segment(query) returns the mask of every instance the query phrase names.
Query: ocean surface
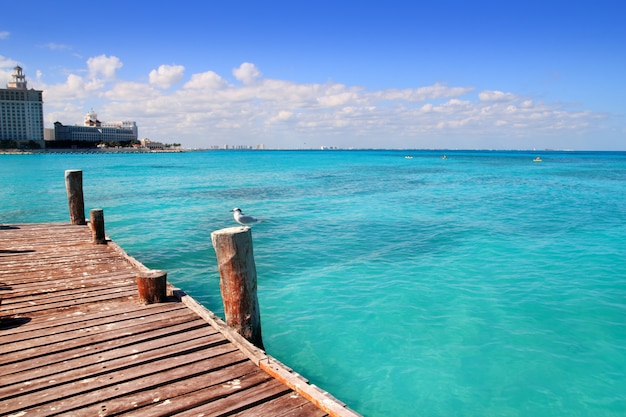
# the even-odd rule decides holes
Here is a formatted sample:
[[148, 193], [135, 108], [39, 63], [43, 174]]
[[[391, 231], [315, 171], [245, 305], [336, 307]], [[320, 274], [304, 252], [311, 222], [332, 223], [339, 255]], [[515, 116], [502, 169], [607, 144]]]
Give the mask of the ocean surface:
[[[267, 352], [366, 416], [594, 416], [626, 416], [626, 152], [559, 152], [445, 151], [403, 151], [208, 151], [176, 153], [0, 155], [0, 224], [69, 221], [63, 172], [69, 169], [82, 169], [86, 209], [103, 208], [107, 234], [130, 254], [151, 268], [168, 270], [168, 279], [221, 316], [219, 281], [210, 232], [235, 225], [229, 210], [235, 207], [265, 220], [252, 228], [264, 342]], [[544, 162], [532, 162], [538, 154]]]

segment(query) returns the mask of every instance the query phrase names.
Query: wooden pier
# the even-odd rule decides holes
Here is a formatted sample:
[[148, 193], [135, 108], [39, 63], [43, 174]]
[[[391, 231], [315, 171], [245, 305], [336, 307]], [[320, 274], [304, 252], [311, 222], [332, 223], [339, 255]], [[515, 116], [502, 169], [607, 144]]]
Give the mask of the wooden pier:
[[254, 346], [182, 291], [168, 285], [168, 298], [164, 303], [142, 304], [138, 297], [136, 277], [148, 270], [111, 241], [106, 244], [94, 244], [89, 226], [53, 223], [0, 225], [0, 416], [43, 416], [53, 415], [92, 416], [123, 415], [148, 416], [359, 416], [342, 403]]

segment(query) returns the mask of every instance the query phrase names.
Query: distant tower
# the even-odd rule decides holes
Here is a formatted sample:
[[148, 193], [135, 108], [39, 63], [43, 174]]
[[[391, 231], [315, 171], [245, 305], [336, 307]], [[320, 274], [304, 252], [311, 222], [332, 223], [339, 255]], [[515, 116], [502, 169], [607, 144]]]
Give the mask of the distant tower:
[[101, 122], [97, 119], [97, 115], [93, 109], [91, 109], [84, 117], [84, 126], [98, 127], [101, 126]]
[[12, 89], [27, 90], [27, 83], [24, 73], [23, 75], [23, 70], [20, 66], [16, 66], [12, 75], [12, 81], [6, 84], [8, 89]]
[[13, 141], [19, 146], [25, 142], [32, 141], [41, 141], [43, 145], [44, 135], [43, 110], [43, 100], [42, 91], [33, 89], [28, 90], [26, 79], [20, 66], [16, 66], [12, 75], [12, 80], [8, 82], [6, 89], [0, 89], [0, 140]]

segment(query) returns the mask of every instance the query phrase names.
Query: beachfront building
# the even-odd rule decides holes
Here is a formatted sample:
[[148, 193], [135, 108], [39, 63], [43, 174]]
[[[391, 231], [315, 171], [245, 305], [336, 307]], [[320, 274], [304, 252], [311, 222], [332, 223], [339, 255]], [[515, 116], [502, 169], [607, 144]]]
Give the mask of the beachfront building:
[[146, 138], [140, 140], [141, 146], [144, 148], [152, 150], [164, 150], [166, 149], [166, 145], [160, 142], [151, 141], [150, 139]]
[[0, 89], [0, 146], [5, 148], [44, 147], [43, 90], [27, 89], [27, 82], [21, 66], [16, 66], [12, 75], [12, 80], [8, 82], [6, 89]]
[[138, 129], [135, 121], [105, 122], [99, 121], [95, 112], [92, 110], [84, 116], [83, 125], [64, 125], [58, 121], [54, 123], [54, 141], [61, 143], [72, 143], [72, 147], [82, 143], [85, 147], [96, 144], [127, 144], [137, 141], [138, 135]]

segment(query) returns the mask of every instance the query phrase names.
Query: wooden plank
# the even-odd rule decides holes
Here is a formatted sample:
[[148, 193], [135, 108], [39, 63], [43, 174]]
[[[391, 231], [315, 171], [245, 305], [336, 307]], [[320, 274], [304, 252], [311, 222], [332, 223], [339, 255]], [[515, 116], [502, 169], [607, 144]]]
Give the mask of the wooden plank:
[[80, 310], [66, 310], [55, 312], [43, 317], [38, 317], [28, 321], [28, 326], [15, 326], [11, 327], [8, 320], [1, 323], [0, 342], [7, 338], [7, 342], [14, 340], [12, 336], [21, 333], [26, 333], [19, 336], [22, 339], [37, 337], [37, 332], [43, 332], [47, 335], [51, 328], [75, 325], [79, 329], [84, 322], [87, 326], [91, 321], [103, 319], [110, 316], [112, 320], [122, 321], [162, 312], [166, 312], [172, 310], [181, 310], [182, 307], [180, 303], [167, 303], [150, 305], [137, 309], [129, 309], [125, 306], [129, 303], [123, 300], [116, 300], [105, 303], [90, 304], [82, 305]]
[[239, 388], [226, 387], [225, 390], [230, 390], [231, 394], [220, 398], [214, 401], [193, 408], [177, 414], [179, 417], [205, 415], [227, 415], [245, 410], [262, 403], [273, 400], [290, 392], [290, 389], [276, 380], [270, 378], [260, 384], [249, 387], [243, 385], [242, 381], [239, 382]]
[[206, 408], [199, 410], [198, 407], [205, 406], [214, 407], [221, 410], [235, 399], [235, 401], [241, 398], [241, 391], [248, 393], [248, 389], [255, 387], [272, 379], [257, 367], [248, 361], [247, 373], [240, 375], [234, 373], [215, 380], [215, 382], [203, 387], [198, 384], [202, 388], [191, 391], [185, 394], [161, 398], [153, 403], [141, 409], [140, 415], [143, 417], [151, 417], [166, 416], [183, 413], [188, 410], [193, 410], [192, 415], [211, 415], [211, 411]]
[[49, 385], [50, 380], [69, 382], [88, 375], [97, 375], [104, 372], [111, 372], [128, 367], [129, 357], [137, 364], [171, 356], [206, 347], [211, 347], [228, 343], [219, 333], [208, 334], [205, 328], [188, 331], [185, 335], [187, 340], [181, 340], [178, 335], [173, 335], [108, 351], [93, 357], [94, 356], [81, 357], [37, 368], [27, 372], [21, 372], [3, 376], [0, 386], [0, 398], [6, 398], [10, 396], [40, 389]]
[[108, 301], [105, 309], [101, 309], [104, 304], [87, 305], [78, 312], [54, 315], [41, 319], [30, 322], [28, 327], [20, 326], [12, 328], [2, 328], [0, 335], [0, 344], [12, 342], [18, 333], [27, 333], [18, 337], [23, 340], [49, 335], [53, 332], [62, 332], [92, 326], [103, 320], [120, 321], [139, 319], [145, 316], [155, 314], [177, 314], [187, 310], [181, 303], [167, 303], [146, 305], [135, 308], [127, 309], [128, 303], [123, 301], [117, 304]]
[[201, 401], [209, 401], [216, 396], [210, 393], [211, 388], [221, 385], [228, 385], [229, 381], [236, 379], [242, 380], [255, 379], [260, 381], [265, 380], [269, 377], [248, 361], [244, 361], [231, 366], [222, 368], [210, 373], [205, 373], [169, 383], [169, 384], [156, 386], [148, 390], [129, 393], [89, 406], [73, 411], [73, 415], [90, 417], [101, 413], [105, 415], [119, 415], [128, 414], [142, 417], [171, 415], [177, 410], [182, 410]]
[[15, 302], [27, 299], [27, 297], [35, 297], [41, 294], [47, 294], [60, 291], [82, 290], [87, 287], [94, 288], [109, 286], [124, 285], [129, 282], [134, 283], [134, 274], [124, 271], [113, 273], [100, 273], [77, 279], [60, 278], [46, 279], [46, 286], [42, 286], [40, 281], [20, 283], [19, 284], [12, 280], [12, 288], [5, 291], [7, 291], [5, 300], [10, 302], [15, 300]]
[[[54, 293], [42, 293], [40, 297], [29, 300], [12, 299], [9, 296], [4, 315], [10, 315], [32, 313], [39, 311], [45, 311], [49, 309], [56, 309], [70, 307], [76, 304], [85, 303], [89, 303], [93, 301], [105, 301], [118, 298], [125, 298], [132, 299], [136, 293], [136, 289], [132, 284], [126, 283], [118, 288], [99, 287], [95, 288], [85, 287], [83, 296], [78, 297], [66, 296], [62, 289]], [[58, 302], [59, 305], [49, 305]], [[113, 295], [107, 297], [108, 293]]]
[[[21, 270], [5, 270], [5, 272], [0, 272], [0, 280], [5, 281], [10, 279], [17, 284], [24, 282], [36, 282], [36, 280], [43, 280], [56, 277], [52, 274], [79, 277], [95, 273], [109, 273], [126, 271], [130, 271], [127, 265], [118, 262], [86, 263], [78, 259], [74, 262], [69, 262], [59, 263], [56, 270], [51, 271], [46, 265], [28, 264], [20, 264]], [[7, 268], [13, 266], [8, 264]]]
[[66, 331], [51, 330], [49, 334], [35, 339], [28, 339], [14, 342], [0, 347], [0, 363], [3, 355], [10, 355], [15, 358], [15, 352], [33, 350], [39, 347], [45, 347], [50, 350], [58, 352], [92, 344], [95, 340], [102, 341], [112, 339], [125, 334], [138, 334], [153, 329], [175, 324], [194, 321], [199, 325], [204, 323], [194, 315], [184, 310], [174, 316], [167, 314], [154, 314], [141, 317], [137, 320], [110, 321], [95, 323]]
[[[108, 286], [95, 286], [85, 285], [84, 279], [82, 282], [83, 288], [73, 289], [58, 288], [53, 292], [41, 292], [37, 294], [20, 297], [11, 297], [7, 298], [9, 304], [6, 306], [13, 305], [18, 306], [19, 304], [26, 305], [26, 304], [43, 306], [47, 304], [64, 302], [70, 300], [77, 302], [84, 298], [95, 297], [108, 294], [115, 294], [125, 292], [133, 295], [135, 287], [131, 280], [118, 281], [116, 287]], [[52, 308], [56, 308], [56, 306], [49, 306]], [[118, 298], [116, 296], [110, 298]]]
[[[245, 356], [237, 351], [226, 352], [232, 349], [227, 345], [221, 345], [213, 348], [213, 352], [216, 356], [204, 359], [207, 351], [196, 352], [171, 358], [168, 360], [156, 361], [146, 366], [128, 368], [126, 372], [116, 372], [88, 378], [68, 384], [63, 385], [61, 390], [55, 387], [42, 391], [10, 399], [0, 406], [0, 412], [13, 412], [19, 410], [23, 410], [32, 415], [47, 415], [55, 413], [67, 413], [117, 397], [125, 393], [135, 393], [148, 390], [160, 385], [165, 381], [175, 381], [206, 373], [214, 369], [219, 369], [229, 365], [247, 361]], [[250, 370], [255, 367], [250, 363]]]
[[314, 406], [307, 400], [294, 392], [289, 392], [271, 401], [267, 401], [255, 406], [231, 415], [231, 417], [247, 417], [270, 416], [284, 416], [289, 415], [303, 417], [324, 417], [328, 414]]
[[31, 359], [41, 356], [47, 356], [50, 351], [60, 354], [66, 351], [81, 349], [90, 349], [94, 346], [98, 346], [104, 343], [121, 343], [130, 337], [145, 334], [178, 324], [190, 324], [195, 327], [205, 325], [202, 321], [192, 315], [165, 316], [161, 318], [153, 317], [147, 321], [126, 323], [112, 323], [97, 331], [89, 332], [82, 336], [78, 334], [74, 337], [67, 337], [63, 334], [59, 336], [53, 335], [34, 342], [26, 341], [16, 350], [10, 345], [0, 351], [0, 364], [8, 364]]
[[65, 361], [82, 356], [100, 354], [116, 348], [128, 346], [141, 342], [158, 339], [170, 333], [183, 332], [189, 329], [203, 327], [207, 324], [194, 321], [192, 322], [185, 322], [178, 325], [165, 328], [154, 329], [150, 331], [138, 334], [131, 333], [127, 336], [121, 335], [110, 340], [102, 341], [99, 340], [90, 345], [80, 346], [72, 350], [66, 350], [59, 352], [52, 352], [48, 351], [48, 354], [43, 353], [31, 358], [27, 356], [17, 361], [10, 361], [0, 366], [0, 375], [13, 373], [35, 368], [51, 363], [55, 363]]

